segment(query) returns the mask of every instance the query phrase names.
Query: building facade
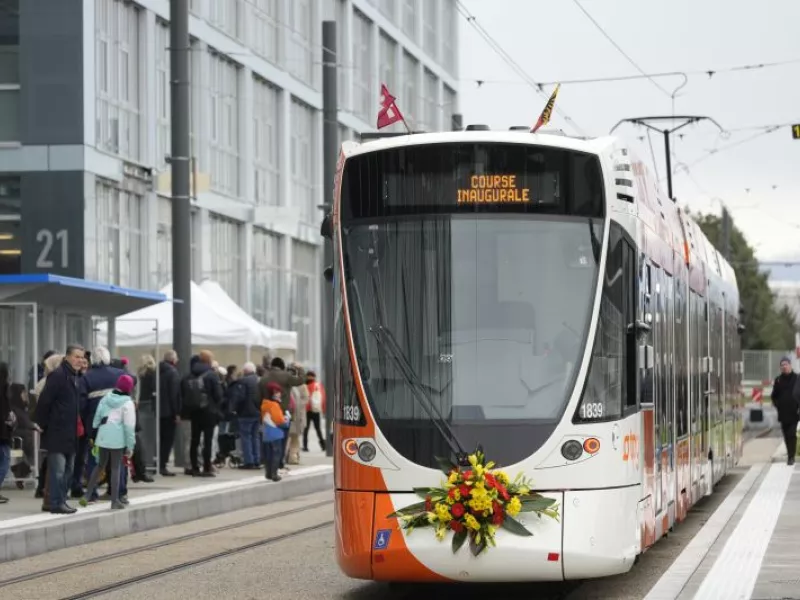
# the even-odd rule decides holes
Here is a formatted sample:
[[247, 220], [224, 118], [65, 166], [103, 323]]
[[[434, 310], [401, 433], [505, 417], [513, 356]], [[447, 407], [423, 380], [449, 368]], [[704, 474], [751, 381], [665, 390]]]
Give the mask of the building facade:
[[[323, 185], [321, 24], [324, 19], [337, 20], [341, 139], [375, 128], [381, 81], [387, 84], [413, 127], [429, 130], [449, 129], [457, 106], [457, 14], [454, 0], [191, 0], [191, 139], [193, 156], [192, 259], [193, 279], [215, 279], [236, 302], [267, 326], [298, 331], [298, 358], [310, 364], [320, 364], [320, 206], [331, 185]], [[140, 289], [160, 289], [171, 281], [170, 104], [169, 1], [161, 0], [1, 0], [0, 5], [0, 273], [50, 272]], [[60, 326], [74, 336], [91, 330], [84, 316]], [[0, 309], [0, 332], [13, 315]], [[0, 334], [0, 356], [12, 350]]]

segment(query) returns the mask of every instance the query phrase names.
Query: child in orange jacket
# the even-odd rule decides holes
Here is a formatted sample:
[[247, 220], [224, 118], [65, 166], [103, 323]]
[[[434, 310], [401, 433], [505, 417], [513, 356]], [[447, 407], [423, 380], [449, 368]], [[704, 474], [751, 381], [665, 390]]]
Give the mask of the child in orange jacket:
[[263, 445], [265, 460], [265, 477], [277, 482], [281, 480], [278, 471], [281, 456], [282, 442], [289, 427], [291, 418], [289, 412], [283, 412], [281, 406], [281, 386], [271, 381], [267, 386], [266, 392], [270, 396], [262, 399], [261, 412], [263, 427]]

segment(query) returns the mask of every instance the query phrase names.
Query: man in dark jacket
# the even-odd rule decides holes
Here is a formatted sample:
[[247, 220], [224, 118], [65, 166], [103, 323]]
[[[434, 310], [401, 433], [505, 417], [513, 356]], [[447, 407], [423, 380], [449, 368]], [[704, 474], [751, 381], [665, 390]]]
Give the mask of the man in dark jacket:
[[177, 369], [178, 361], [178, 354], [173, 350], [169, 350], [164, 354], [164, 359], [159, 365], [159, 408], [160, 412], [159, 433], [160, 454], [159, 459], [159, 471], [161, 475], [170, 477], [176, 475], [166, 468], [174, 443], [176, 428], [180, 421], [181, 407], [181, 383], [179, 373]]
[[785, 357], [780, 360], [781, 373], [774, 381], [771, 397], [778, 413], [778, 419], [781, 424], [787, 451], [787, 465], [794, 465], [797, 446], [797, 426], [800, 421], [800, 385], [797, 374], [793, 372], [790, 359]]
[[247, 362], [242, 369], [243, 376], [231, 384], [230, 391], [232, 410], [236, 413], [244, 463], [242, 469], [258, 469], [261, 463], [261, 446], [259, 433], [260, 429], [260, 416], [261, 396], [259, 392], [259, 382], [255, 365], [251, 362]]
[[64, 362], [48, 376], [47, 382], [36, 407], [36, 422], [43, 429], [42, 446], [48, 453], [49, 498], [45, 498], [43, 510], [56, 514], [72, 514], [77, 510], [67, 504], [67, 493], [71, 480], [78, 439], [79, 402], [81, 385], [79, 372], [84, 358], [84, 349], [77, 345], [69, 345], [66, 350]]
[[[208, 477], [215, 477], [211, 462], [214, 429], [220, 420], [223, 397], [221, 383], [217, 372], [212, 369], [213, 355], [210, 351], [204, 350], [196, 357], [192, 357], [190, 364], [190, 374], [182, 380], [181, 393], [183, 413], [188, 414], [191, 421], [190, 459], [192, 467], [191, 473], [193, 476]], [[203, 471], [199, 469], [198, 454], [201, 437], [203, 442]]]

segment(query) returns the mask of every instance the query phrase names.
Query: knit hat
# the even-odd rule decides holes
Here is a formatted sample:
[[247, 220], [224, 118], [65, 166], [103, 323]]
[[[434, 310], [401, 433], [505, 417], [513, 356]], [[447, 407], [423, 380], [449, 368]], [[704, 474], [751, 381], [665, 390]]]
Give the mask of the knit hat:
[[126, 374], [122, 374], [118, 379], [115, 388], [125, 394], [130, 394], [133, 389], [134, 385], [133, 378]]
[[791, 365], [791, 361], [789, 357], [784, 356], [780, 361], [780, 364], [783, 364], [784, 362]]
[[269, 382], [266, 387], [268, 395], [271, 400], [277, 392], [279, 395], [282, 391], [281, 387], [275, 382]]

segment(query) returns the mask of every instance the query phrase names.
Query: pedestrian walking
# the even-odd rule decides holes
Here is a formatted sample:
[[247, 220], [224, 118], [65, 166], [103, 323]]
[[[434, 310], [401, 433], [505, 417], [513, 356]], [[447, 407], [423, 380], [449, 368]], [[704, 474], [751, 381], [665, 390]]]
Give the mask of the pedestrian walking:
[[800, 420], [800, 382], [798, 376], [792, 369], [791, 362], [787, 356], [780, 360], [780, 373], [774, 382], [771, 397], [778, 414], [778, 419], [781, 425], [787, 452], [787, 465], [794, 465], [797, 448], [797, 427]]

